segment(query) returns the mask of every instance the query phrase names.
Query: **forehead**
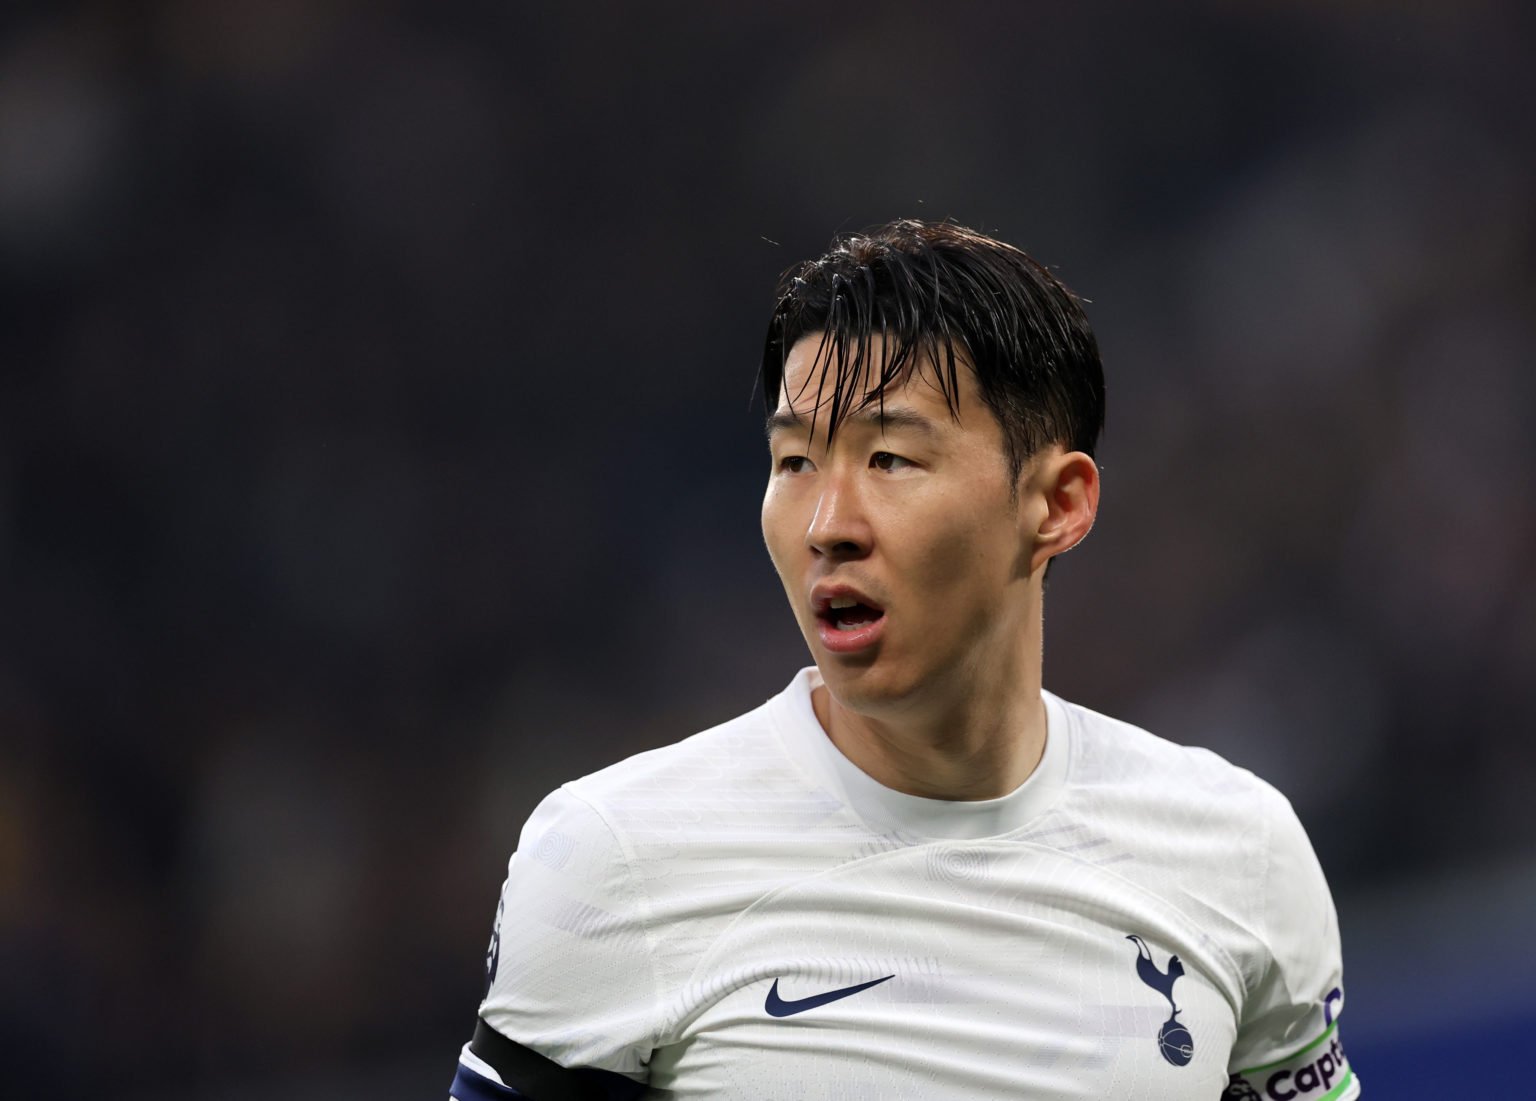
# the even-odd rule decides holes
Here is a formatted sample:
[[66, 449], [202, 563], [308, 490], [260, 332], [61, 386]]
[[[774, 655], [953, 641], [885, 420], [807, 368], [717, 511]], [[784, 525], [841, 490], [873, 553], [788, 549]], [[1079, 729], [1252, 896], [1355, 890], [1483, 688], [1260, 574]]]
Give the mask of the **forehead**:
[[840, 421], [846, 416], [866, 408], [900, 402], [957, 420], [968, 404], [979, 404], [974, 377], [963, 349], [956, 348], [951, 356], [945, 348], [895, 347], [876, 334], [861, 344], [838, 343], [815, 331], [796, 342], [786, 356], [776, 411], [802, 418]]

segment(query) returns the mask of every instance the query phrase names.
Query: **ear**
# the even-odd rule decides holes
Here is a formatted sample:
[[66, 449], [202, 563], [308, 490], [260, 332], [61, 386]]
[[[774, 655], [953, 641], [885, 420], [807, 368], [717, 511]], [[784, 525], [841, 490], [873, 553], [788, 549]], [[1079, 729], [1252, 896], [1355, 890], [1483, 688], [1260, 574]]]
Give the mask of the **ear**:
[[1081, 451], [1064, 452], [1058, 446], [1041, 453], [1025, 472], [1021, 496], [1030, 503], [1021, 513], [1027, 529], [1024, 533], [1029, 543], [1031, 572], [1042, 569], [1050, 559], [1069, 550], [1085, 538], [1093, 525], [1098, 507], [1100, 487], [1099, 471], [1093, 459]]

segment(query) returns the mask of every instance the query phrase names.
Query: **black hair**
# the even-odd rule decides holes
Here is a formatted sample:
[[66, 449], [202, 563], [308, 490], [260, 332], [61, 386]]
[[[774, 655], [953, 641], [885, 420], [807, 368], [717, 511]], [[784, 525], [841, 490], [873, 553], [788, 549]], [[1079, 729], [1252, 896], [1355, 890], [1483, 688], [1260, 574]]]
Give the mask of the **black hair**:
[[[821, 333], [818, 358], [830, 368], [818, 376], [817, 409], [830, 386], [824, 421], [829, 441], [847, 415], [873, 404], [883, 407], [886, 388], [903, 384], [914, 369], [930, 369], [953, 415], [958, 415], [957, 367], [968, 361], [982, 397], [1003, 428], [1014, 482], [1029, 457], [1051, 443], [1092, 455], [1104, 422], [1104, 382], [1097, 344], [1077, 296], [1022, 250], [957, 224], [903, 219], [866, 232], [837, 237], [826, 255], [787, 270], [781, 278], [760, 369], [769, 415], [778, 404], [788, 352], [805, 335]], [[877, 363], [872, 346], [876, 336], [882, 338]]]

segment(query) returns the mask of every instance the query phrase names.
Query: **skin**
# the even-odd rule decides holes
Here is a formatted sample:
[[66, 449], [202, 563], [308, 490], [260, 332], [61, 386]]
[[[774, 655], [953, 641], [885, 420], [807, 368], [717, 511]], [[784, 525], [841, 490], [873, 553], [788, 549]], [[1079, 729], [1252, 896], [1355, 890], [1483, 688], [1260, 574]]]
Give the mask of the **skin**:
[[[821, 334], [809, 334], [791, 349], [770, 437], [772, 468], [761, 512], [765, 543], [825, 684], [811, 698], [820, 723], [842, 753], [880, 783], [908, 794], [950, 800], [980, 800], [1006, 795], [1026, 780], [1044, 753], [1046, 722], [1041, 690], [1043, 577], [1048, 560], [1077, 544], [1092, 527], [1099, 498], [1099, 471], [1089, 455], [1052, 445], [1034, 454], [1012, 480], [1001, 426], [982, 401], [970, 369], [961, 370], [958, 415], [952, 417], [926, 363], [885, 396], [885, 422], [872, 407], [842, 423], [829, 449], [814, 400], [823, 366], [815, 360]], [[831, 652], [820, 640], [811, 589], [822, 582], [847, 583], [868, 596], [888, 616], [882, 634], [870, 649], [851, 654]]]

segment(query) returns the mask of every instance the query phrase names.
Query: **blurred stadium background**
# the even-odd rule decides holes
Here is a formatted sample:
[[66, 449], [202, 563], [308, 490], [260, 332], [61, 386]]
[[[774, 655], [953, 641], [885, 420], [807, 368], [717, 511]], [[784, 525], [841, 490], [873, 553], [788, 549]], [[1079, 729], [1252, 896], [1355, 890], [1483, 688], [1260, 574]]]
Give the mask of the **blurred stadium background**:
[[1349, 1051], [1372, 1098], [1530, 1096], [1523, 1049], [1536, 1024], [1536, 202], [1534, 9], [1516, 2], [978, 3], [581, 5], [58, 0], [7, 4], [0, 36], [0, 1094], [177, 1099], [442, 1098], [472, 1020], [498, 884], [522, 818], [559, 781], [730, 716], [778, 690], [804, 655], [756, 532], [763, 454], [752, 376], [775, 275], [845, 230], [903, 215], [956, 218], [1026, 247], [1090, 300], [1111, 383], [1102, 521], [1052, 581], [1047, 682], [1061, 694], [1250, 765], [1293, 797], [1337, 893], [1347, 954]]

